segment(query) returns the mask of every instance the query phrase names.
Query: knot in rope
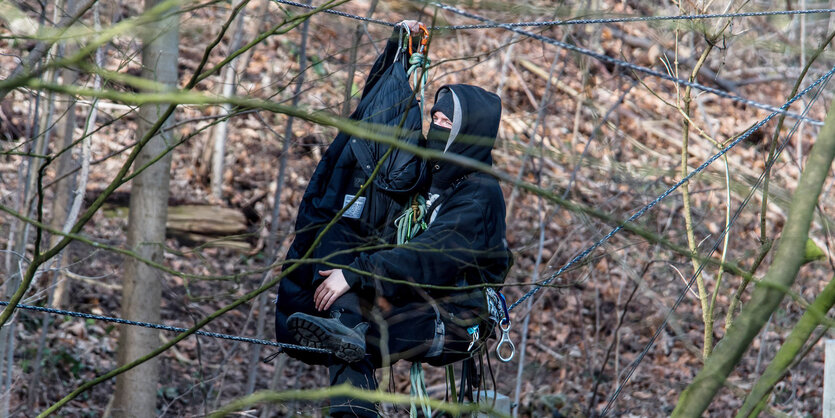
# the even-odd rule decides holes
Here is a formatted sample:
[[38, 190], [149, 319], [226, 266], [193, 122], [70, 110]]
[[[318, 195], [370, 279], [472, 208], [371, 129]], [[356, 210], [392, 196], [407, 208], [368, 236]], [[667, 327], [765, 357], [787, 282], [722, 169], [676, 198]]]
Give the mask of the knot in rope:
[[423, 53], [417, 52], [413, 52], [409, 59], [410, 68], [408, 69], [407, 74], [410, 75], [417, 69], [422, 67], [431, 65], [431, 61], [428, 56]]
[[423, 196], [418, 195], [412, 199], [412, 203], [404, 211], [394, 222], [397, 229], [397, 244], [401, 245], [406, 243], [416, 236], [421, 230], [425, 230], [428, 226], [425, 221], [425, 217], [427, 209], [426, 204], [426, 200]]
[[[417, 52], [413, 52], [409, 59], [410, 66], [407, 72], [407, 76], [413, 76], [413, 84], [415, 85], [415, 89], [420, 91], [421, 101], [420, 100], [421, 114], [423, 114], [425, 99], [425, 86], [428, 81], [428, 75], [429, 71], [428, 68], [431, 64], [431, 60], [428, 58], [428, 54]], [[423, 70], [420, 76], [418, 76], [418, 68]]]

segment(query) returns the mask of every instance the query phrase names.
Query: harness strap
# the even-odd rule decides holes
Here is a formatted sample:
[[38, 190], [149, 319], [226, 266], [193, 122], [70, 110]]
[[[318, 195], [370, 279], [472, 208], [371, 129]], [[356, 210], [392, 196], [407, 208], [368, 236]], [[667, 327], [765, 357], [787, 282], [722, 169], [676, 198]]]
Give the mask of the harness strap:
[[441, 204], [452, 196], [456, 190], [472, 173], [468, 173], [457, 179], [436, 198], [432, 202], [427, 209], [426, 213], [430, 218], [430, 225], [434, 217], [434, 212], [439, 208]]
[[435, 313], [435, 329], [432, 344], [424, 357], [429, 358], [440, 356], [443, 353], [443, 349], [445, 341], [445, 325], [441, 317], [439, 309], [435, 303], [430, 303]]

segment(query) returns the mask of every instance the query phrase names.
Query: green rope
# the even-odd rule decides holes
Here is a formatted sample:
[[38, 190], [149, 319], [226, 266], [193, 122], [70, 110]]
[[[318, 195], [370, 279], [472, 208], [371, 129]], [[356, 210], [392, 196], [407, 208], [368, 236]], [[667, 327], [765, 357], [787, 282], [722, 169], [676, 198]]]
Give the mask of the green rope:
[[432, 417], [431, 407], [427, 401], [429, 397], [427, 393], [422, 365], [420, 362], [414, 362], [411, 367], [410, 374], [410, 378], [411, 388], [410, 392], [411, 398], [410, 418], [417, 418], [417, 406], [414, 400], [416, 397], [420, 403], [420, 404], [424, 417]]
[[[397, 244], [401, 245], [406, 243], [416, 236], [419, 232], [427, 228], [425, 221], [426, 209], [426, 200], [422, 195], [417, 195], [412, 200], [412, 202], [395, 221], [395, 225], [397, 229]], [[431, 406], [425, 401], [429, 399], [426, 389], [423, 370], [420, 362], [414, 362], [411, 367], [410, 374], [410, 380], [411, 386], [410, 393], [412, 398], [410, 412], [410, 418], [416, 418], [418, 411], [414, 398], [419, 400], [422, 411], [425, 417], [431, 417]]]
[[[431, 62], [427, 55], [416, 52], [411, 55], [409, 61], [410, 67], [407, 72], [407, 76], [413, 76], [413, 84], [415, 85], [415, 89], [419, 89], [421, 98], [420, 104], [421, 112], [423, 116], [425, 99], [425, 86], [428, 81], [428, 68]], [[418, 68], [423, 68], [422, 74], [418, 76]]]
[[412, 204], [405, 209], [404, 211], [394, 222], [397, 229], [397, 244], [400, 245], [407, 243], [417, 235], [420, 231], [424, 230], [428, 227], [425, 221], [427, 207], [426, 206], [426, 200], [423, 196], [419, 195], [412, 199]]
[[457, 402], [458, 396], [457, 397], [456, 387], [455, 374], [453, 364], [448, 364], [446, 368], [447, 383], [450, 390], [450, 398], [453, 402]]

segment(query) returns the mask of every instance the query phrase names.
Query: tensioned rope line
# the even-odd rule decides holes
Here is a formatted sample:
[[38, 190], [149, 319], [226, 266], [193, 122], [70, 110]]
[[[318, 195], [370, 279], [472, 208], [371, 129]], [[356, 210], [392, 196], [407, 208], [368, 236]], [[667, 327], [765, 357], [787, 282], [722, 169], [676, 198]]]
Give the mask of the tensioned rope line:
[[625, 23], [634, 22], [691, 20], [725, 18], [788, 15], [823, 14], [828, 14], [835, 13], [835, 9], [810, 9], [808, 10], [789, 10], [728, 13], [706, 14], [663, 16], [634, 16], [615, 18], [601, 18], [543, 21], [483, 24], [443, 26], [434, 27], [431, 29], [442, 30], [457, 30], [480, 29], [488, 29], [506, 27], [536, 27], [593, 24]]
[[[322, 12], [366, 22], [392, 27], [396, 26], [396, 23], [389, 22], [384, 20], [371, 18], [360, 16], [337, 10], [331, 9], [323, 9]], [[296, 2], [289, 0], [272, 0], [274, 2], [311, 10], [313, 10], [321, 6], [315, 6]]]
[[579, 53], [616, 66], [654, 76], [684, 86], [690, 87], [741, 103], [772, 112], [777, 112], [796, 119], [804, 120], [812, 124], [820, 126], [824, 123], [813, 119], [809, 119], [785, 109], [747, 99], [719, 89], [675, 77], [665, 73], [622, 60], [581, 47], [563, 42], [541, 35], [505, 24], [496, 23], [485, 17], [450, 6], [434, 2], [430, 4], [457, 14], [484, 22], [498, 25], [497, 27], [506, 29], [537, 40]]
[[[778, 114], [784, 114], [795, 119], [804, 120], [816, 125], [822, 125], [821, 121], [814, 120], [792, 112], [788, 112], [787, 108], [833, 72], [835, 68], [806, 88], [779, 108], [734, 95], [728, 92], [686, 80], [677, 78], [655, 70], [595, 52], [585, 48], [573, 45], [517, 28], [511, 25], [494, 22], [487, 18], [444, 4], [433, 2], [435, 6], [463, 16], [475, 19], [502, 28], [560, 47], [592, 57], [605, 62], [687, 86], [758, 108], [771, 111], [770, 115], [751, 128], [729, 145], [686, 176], [660, 196], [630, 217], [625, 223], [635, 220], [713, 162]], [[622, 229], [621, 224], [600, 240], [571, 260], [551, 276], [511, 305], [509, 311], [534, 294], [573, 265], [584, 258]], [[324, 10], [333, 14], [391, 26], [396, 24], [375, 19], [370, 19], [333, 10]], [[690, 16], [669, 16], [647, 17], [642, 19], [671, 20], [675, 18], [704, 18], [708, 15], [692, 15]], [[752, 12], [760, 15], [775, 14], [799, 14], [798, 11], [777, 11], [773, 12]], [[287, 0], [272, 0], [277, 2], [306, 8], [314, 7]], [[831, 12], [833, 9], [815, 9], [816, 13]], [[600, 18], [595, 23], [602, 23]], [[709, 16], [721, 17], [717, 14]]]
[[[706, 14], [659, 16], [630, 16], [610, 18], [577, 19], [499, 23], [463, 25], [436, 26], [427, 28], [433, 30], [459, 30], [486, 29], [508, 27], [533, 27], [556, 26], [592, 24], [624, 23], [654, 21], [670, 21], [707, 19], [785, 15], [829, 14], [835, 13], [835, 9], [810, 9], [806, 10], [786, 10]], [[396, 23], [361, 16], [333, 9], [325, 9], [323, 12], [370, 23], [393, 27]], [[272, 0], [279, 3], [312, 10], [318, 7], [289, 0]]]
[[[542, 287], [548, 284], [572, 266], [584, 258], [623, 229], [625, 224], [634, 221], [660, 202], [693, 177], [748, 137], [781, 112], [775, 111], [747, 130], [728, 145], [696, 168], [651, 202], [639, 210], [620, 225], [614, 228], [609, 233], [572, 259], [547, 279], [542, 282], [511, 305], [507, 310], [511, 310], [516, 306], [539, 291]], [[835, 71], [835, 66], [825, 74], [786, 102], [780, 109], [785, 109], [832, 75]]]
[[[785, 11], [751, 12], [702, 15], [632, 17], [622, 18], [573, 20], [542, 22], [502, 23], [493, 22], [489, 19], [450, 6], [437, 3], [430, 3], [436, 6], [460, 15], [476, 19], [488, 23], [484, 25], [438, 26], [431, 29], [475, 29], [483, 27], [504, 28], [541, 41], [596, 58], [596, 59], [673, 82], [680, 85], [687, 86], [754, 107], [773, 112], [778, 109], [773, 106], [741, 97], [725, 91], [694, 82], [674, 77], [664, 73], [598, 53], [585, 48], [573, 45], [517, 28], [519, 26], [541, 26], [563, 24], [582, 24], [660, 20], [692, 20], [696, 19], [745, 16], [789, 15], [820, 13], [834, 13], [835, 9], [824, 9]], [[324, 9], [323, 12], [367, 22], [393, 27], [397, 23], [354, 15], [349, 13], [331, 9]], [[272, 0], [275, 2], [308, 9], [314, 9], [317, 7], [288, 0]], [[781, 112], [797, 120], [801, 116], [783, 109]], [[804, 118], [809, 123], [820, 126], [822, 122], [817, 120]]]
[[[833, 13], [835, 9], [824, 9], [713, 14], [670, 16], [633, 17], [535, 22], [501, 23], [493, 22], [486, 18], [449, 6], [438, 3], [432, 3], [441, 8], [468, 17], [490, 23], [482, 25], [437, 26], [431, 29], [442, 30], [457, 30], [491, 28], [505, 28], [538, 40], [590, 56], [594, 58], [683, 85], [688, 86], [726, 98], [759, 108], [772, 111], [770, 115], [750, 129], [721, 151], [712, 157], [649, 204], [627, 219], [624, 223], [633, 221], [642, 215], [699, 172], [705, 168], [778, 114], [782, 114], [818, 125], [823, 123], [785, 110], [789, 106], [835, 72], [835, 67], [779, 108], [763, 104], [697, 83], [673, 77], [651, 69], [603, 55], [590, 50], [572, 45], [516, 28], [517, 27], [594, 24], [643, 21], [688, 20], [730, 17], [741, 17]], [[102, 321], [182, 333], [189, 329], [158, 324], [65, 310], [18, 304], [15, 309], [21, 309]], [[328, 350], [219, 333], [198, 330], [193, 334], [209, 337], [304, 351], [331, 354]], [[511, 305], [508, 310], [512, 309], [535, 293], [608, 240], [623, 228], [622, 224], [577, 256], [546, 280]], [[326, 8], [323, 12], [357, 20], [393, 27], [397, 23], [354, 15], [349, 13]], [[272, 0], [278, 3], [314, 10], [317, 7], [288, 0]], [[0, 301], [0, 306], [9, 305], [7, 301]]]
[[[127, 320], [119, 318], [65, 310], [21, 304], [17, 304], [16, 309], [23, 309], [60, 315], [64, 315], [86, 319], [90, 319], [155, 329], [180, 333], [188, 331], [189, 329], [146, 322]], [[198, 330], [193, 334], [209, 337], [270, 346], [286, 349], [290, 349], [327, 354], [332, 353], [328, 350], [292, 344], [280, 343], [253, 338], [203, 331]], [[0, 306], [6, 306], [10, 303], [6, 301], [0, 301]]]
[[[698, 276], [703, 270], [707, 264], [706, 260], [700, 264], [679, 294], [673, 305], [668, 311], [663, 321], [656, 329], [651, 338], [644, 348], [626, 371], [624, 381], [619, 383], [600, 415], [601, 417], [606, 415], [612, 407], [620, 394], [629, 381], [631, 377], [654, 344], [660, 334], [666, 326], [670, 319], [684, 299]], [[764, 179], [766, 174], [776, 162], [779, 156], [790, 141], [794, 133], [798, 130], [799, 122], [796, 122], [776, 151], [774, 157], [770, 160], [744, 200], [735, 212], [727, 226], [716, 239], [711, 249], [707, 254], [708, 259], [717, 250], [724, 237], [730, 230]], [[804, 109], [804, 113], [808, 112], [812, 105], [819, 97], [824, 87], [832, 77], [827, 78]]]

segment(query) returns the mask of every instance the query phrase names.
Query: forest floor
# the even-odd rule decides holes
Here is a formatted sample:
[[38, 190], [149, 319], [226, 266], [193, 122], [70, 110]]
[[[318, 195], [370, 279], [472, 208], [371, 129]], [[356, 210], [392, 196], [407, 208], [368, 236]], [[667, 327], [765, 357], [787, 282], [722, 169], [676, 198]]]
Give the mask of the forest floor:
[[[680, 180], [683, 119], [677, 107], [684, 90], [667, 81], [619, 68], [499, 29], [440, 32], [431, 43], [432, 69], [426, 95], [428, 102], [439, 86], [456, 82], [478, 85], [503, 97], [503, 113], [494, 165], [498, 170], [623, 220]], [[518, 349], [512, 361], [502, 364], [492, 355], [488, 386], [512, 397], [520, 380], [519, 416], [585, 416], [600, 413], [663, 320], [694, 270], [688, 259], [636, 235], [622, 231], [565, 274], [512, 313], [511, 338]], [[170, 204], [216, 205], [247, 214], [244, 250], [200, 245], [176, 236], [169, 237], [163, 263], [181, 274], [229, 276], [263, 267], [268, 259], [265, 250], [287, 117], [263, 111], [245, 113], [230, 120], [222, 199], [212, 198], [209, 181], [212, 129], [199, 120], [176, 128], [180, 136], [195, 135], [173, 152]], [[88, 380], [115, 367], [119, 327], [96, 321], [21, 312], [15, 319], [16, 340], [11, 409], [14, 416], [33, 416]], [[786, 101], [800, 69], [800, 47], [814, 49], [830, 29], [828, 16], [808, 16], [806, 43], [797, 38], [797, 18], [736, 18], [719, 48], [708, 56], [706, 67], [717, 75], [696, 80], [712, 87], [729, 80], [739, 96], [778, 107]], [[503, 291], [511, 303], [530, 290], [533, 278], [546, 278], [617, 225], [564, 208], [503, 183], [508, 211], [508, 239], [516, 260]], [[161, 356], [158, 412], [162, 416], [202, 416], [245, 394], [253, 346], [203, 337], [190, 337]], [[613, 406], [612, 416], [666, 416], [701, 366], [704, 324], [694, 287], [665, 326]], [[693, 25], [625, 23], [534, 28], [535, 32], [644, 66], [686, 78], [706, 44]], [[695, 240], [706, 255], [725, 226], [726, 204], [736, 211], [763, 170], [775, 124], [770, 122], [690, 182]], [[357, 21], [321, 13], [311, 20], [301, 107], [340, 114]], [[66, 309], [119, 317], [123, 256], [75, 241], [63, 255], [71, 290]], [[186, 327], [259, 286], [263, 274], [245, 274], [235, 280], [202, 280], [164, 274], [162, 315], [164, 324]], [[298, 72], [299, 28], [285, 35], [268, 37], [239, 68], [237, 94], [289, 103]], [[767, 116], [769, 112], [694, 90], [687, 164], [691, 171], [719, 149], [706, 136], [725, 142]], [[308, 180], [336, 130], [295, 119], [278, 215], [281, 255], [290, 244], [296, 211]], [[731, 416], [804, 309], [787, 297], [720, 392], [708, 413], [713, 416]], [[116, 104], [102, 108], [92, 146], [94, 164], [87, 187], [88, 204], [106, 185], [127, 158], [122, 151], [136, 140], [137, 115]], [[823, 351], [819, 342], [776, 388], [769, 413], [816, 417], [821, 411]], [[808, 124], [793, 137], [772, 171], [764, 235], [778, 240], [800, 169], [819, 128]], [[230, 4], [221, 3], [185, 14], [181, 19], [180, 80], [188, 79], [205, 48], [229, 13]], [[327, 370], [281, 356], [256, 366], [255, 389], [301, 389], [327, 386]], [[757, 191], [734, 223], [725, 257], [747, 269], [760, 249], [762, 193]], [[681, 246], [687, 247], [681, 193], [675, 192], [635, 223]], [[97, 242], [124, 249], [127, 223], [125, 199], [112, 199], [85, 227], [82, 234]], [[483, 1], [467, 9], [505, 22], [591, 15], [535, 1], [516, 8]], [[273, 339], [273, 302], [263, 311], [248, 303], [209, 324], [207, 331], [254, 336], [258, 317], [266, 318], [266, 339]], [[61, 411], [68, 416], [100, 416], [106, 412], [116, 384], [112, 379], [79, 396]], [[360, 44], [354, 91], [358, 90], [391, 28], [370, 24]], [[247, 6], [245, 40], [276, 23], [284, 13], [299, 11], [262, 0]], [[130, 72], [140, 69], [138, 40], [124, 36], [107, 49], [107, 68]], [[804, 266], [793, 289], [807, 300], [813, 299], [833, 273], [828, 261]], [[10, 206], [19, 188], [24, 157], [0, 156], [0, 203]], [[677, 15], [678, 9], [642, 2], [603, 1], [598, 8], [610, 14]], [[433, 16], [431, 7], [422, 16], [417, 3], [398, 1], [380, 3], [373, 17], [390, 21]], [[726, 311], [742, 278], [725, 273], [718, 290], [715, 337], [722, 338]], [[831, 179], [820, 200], [821, 213], [810, 234], [828, 252], [829, 235], [821, 225], [833, 216]], [[30, 115], [30, 98], [17, 91], [7, 98], [9, 122], [25, 126]], [[326, 403], [302, 401], [278, 406], [275, 415], [322, 416]], [[55, 274], [45, 274], [34, 284], [25, 303], [43, 304]], [[179, 122], [217, 114], [216, 107], [182, 106], [175, 116]], [[140, 5], [105, 1], [101, 16], [136, 15]], [[829, 86], [809, 110], [809, 118], [823, 121], [832, 92]], [[408, 363], [393, 367], [394, 390], [409, 393]], [[804, 86], [824, 74], [835, 60], [828, 50], [807, 76]], [[33, 380], [37, 349], [44, 331], [47, 345], [38, 380]], [[371, 2], [354, 0], [338, 9], [365, 16]], [[444, 370], [427, 367], [427, 386], [442, 388]], [[200, 83], [199, 91], [220, 92], [220, 75]], [[474, 23], [441, 10], [438, 24]], [[14, 225], [10, 217], [0, 217], [0, 245]], [[229, 35], [209, 60], [216, 64], [227, 54]], [[717, 287], [717, 269], [704, 270], [708, 291]], [[15, 60], [0, 55], [0, 76], [4, 79]], [[521, 346], [524, 313], [531, 312], [526, 345]], [[26, 136], [0, 144], [5, 149], [26, 143]], [[81, 108], [76, 131], [80, 133], [87, 108]], [[387, 408], [386, 415], [401, 416], [408, 410]], [[756, 275], [762, 276], [770, 264], [770, 253]], [[242, 415], [258, 415], [265, 407], [258, 405]], [[17, 48], [0, 38], [0, 51]], [[796, 121], [787, 118], [781, 140]], [[677, 35], [680, 66], [674, 68]], [[763, 9], [781, 8], [785, 3], [768, 3]], [[534, 272], [540, 247], [542, 263]], [[127, 196], [129, 184], [116, 192]], [[174, 336], [162, 332], [161, 343]], [[262, 358], [275, 351], [265, 347]]]

